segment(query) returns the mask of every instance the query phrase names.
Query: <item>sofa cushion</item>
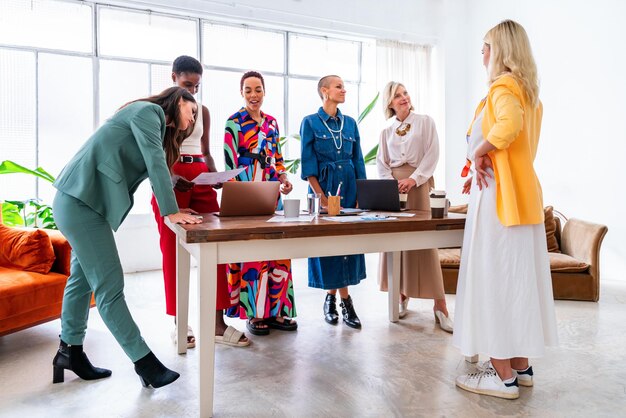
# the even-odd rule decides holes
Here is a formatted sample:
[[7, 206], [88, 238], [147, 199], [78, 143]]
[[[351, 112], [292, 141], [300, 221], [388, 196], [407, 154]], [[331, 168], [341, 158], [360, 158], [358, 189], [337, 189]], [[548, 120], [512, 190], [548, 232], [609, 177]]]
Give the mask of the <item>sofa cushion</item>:
[[45, 274], [49, 273], [55, 260], [55, 256], [53, 246], [47, 233], [38, 229], [28, 229], [8, 227], [0, 223], [0, 265], [33, 272]]
[[[551, 272], [574, 273], [580, 273], [585, 272], [589, 269], [589, 265], [565, 254], [559, 253], [549, 253], [550, 263], [550, 268]], [[460, 265], [460, 248], [455, 248], [451, 249], [438, 249], [440, 264], [442, 268], [454, 268], [458, 269]]]
[[440, 249], [438, 250], [440, 262], [442, 268], [459, 268], [460, 262], [460, 248], [451, 248], [449, 249]]
[[588, 270], [590, 266], [588, 264], [578, 260], [568, 255], [560, 253], [549, 253], [550, 261], [550, 268], [552, 272], [556, 272], [579, 273], [584, 272]]
[[545, 227], [547, 244], [548, 252], [553, 253], [560, 253], [559, 245], [555, 235], [557, 227], [557, 223], [554, 217], [553, 210], [553, 206], [546, 206], [544, 209], [544, 223]]

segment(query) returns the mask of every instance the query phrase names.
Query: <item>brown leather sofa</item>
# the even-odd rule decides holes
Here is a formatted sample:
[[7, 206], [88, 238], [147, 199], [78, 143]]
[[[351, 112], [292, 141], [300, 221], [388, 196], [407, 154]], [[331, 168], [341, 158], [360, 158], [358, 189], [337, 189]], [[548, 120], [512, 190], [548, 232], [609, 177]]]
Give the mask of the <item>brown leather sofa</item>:
[[[568, 220], [561, 215], [565, 223], [561, 228], [561, 218], [553, 215], [553, 208], [549, 206], [545, 208], [547, 237], [554, 298], [568, 300], [591, 301], [597, 302], [599, 298], [600, 283], [600, 250], [602, 242], [608, 230], [606, 226], [572, 218]], [[453, 295], [456, 291], [460, 259], [460, 248], [438, 250], [444, 281], [445, 292]], [[450, 208], [450, 212], [466, 213], [466, 205]]]

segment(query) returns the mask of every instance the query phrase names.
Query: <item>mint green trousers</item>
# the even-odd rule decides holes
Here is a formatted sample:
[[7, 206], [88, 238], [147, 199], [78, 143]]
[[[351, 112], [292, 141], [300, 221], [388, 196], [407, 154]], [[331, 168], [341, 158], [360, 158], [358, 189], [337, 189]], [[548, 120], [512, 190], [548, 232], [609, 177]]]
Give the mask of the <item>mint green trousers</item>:
[[66, 285], [64, 294], [61, 319], [62, 326], [61, 339], [69, 345], [82, 345], [86, 332], [92, 291], [94, 295], [97, 308], [104, 322], [130, 359], [134, 362], [147, 355], [150, 351], [130, 313], [124, 297], [124, 277], [112, 230], [106, 219], [81, 201], [60, 191], [56, 194], [53, 204], [53, 211], [57, 225], [72, 247], [71, 272]]

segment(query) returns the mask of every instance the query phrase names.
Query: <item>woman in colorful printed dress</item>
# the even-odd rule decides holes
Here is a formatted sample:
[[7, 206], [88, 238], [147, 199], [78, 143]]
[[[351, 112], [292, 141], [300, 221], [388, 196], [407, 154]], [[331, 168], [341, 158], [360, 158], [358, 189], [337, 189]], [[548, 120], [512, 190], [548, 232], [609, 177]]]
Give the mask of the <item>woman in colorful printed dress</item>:
[[[356, 207], [356, 180], [366, 178], [364, 161], [360, 144], [360, 137], [356, 121], [351, 117], [343, 115], [338, 108], [339, 104], [344, 103], [346, 91], [342, 80], [339, 76], [329, 75], [320, 79], [318, 83], [318, 93], [323, 102], [317, 113], [305, 117], [300, 126], [301, 143], [302, 179], [308, 181], [312, 191], [321, 194], [321, 206], [327, 207], [327, 197], [329, 193], [335, 195], [340, 189], [341, 207], [352, 208]], [[356, 313], [347, 286], [358, 284], [366, 276], [364, 255], [356, 255], [309, 258], [309, 287], [327, 289], [323, 310], [326, 322], [333, 325], [338, 323], [338, 312], [336, 306], [336, 294], [338, 289], [340, 295], [343, 320], [350, 328], [361, 328], [361, 323]]]
[[[219, 208], [216, 191], [210, 185], [196, 185], [191, 181], [201, 173], [217, 171], [209, 149], [210, 114], [207, 107], [198, 103], [198, 115], [191, 135], [184, 140], [180, 148], [180, 157], [171, 170], [176, 179], [174, 190], [178, 206], [191, 214], [217, 212]], [[165, 288], [166, 314], [176, 317], [176, 249], [177, 243], [175, 234], [164, 222], [164, 218], [160, 213], [157, 201], [153, 194], [151, 202], [160, 237], [160, 245], [163, 257], [162, 264]], [[230, 306], [225, 265], [219, 265], [218, 269], [215, 330], [216, 334], [215, 343], [238, 347], [248, 346], [251, 342], [244, 334], [231, 326], [227, 326], [222, 313]], [[172, 64], [172, 82], [193, 94], [198, 92], [204, 68], [197, 59], [189, 56], [179, 56]], [[187, 348], [195, 348], [195, 339], [192, 329], [188, 326], [187, 335]], [[175, 328], [172, 334], [172, 341], [176, 340]]]
[[542, 116], [537, 70], [526, 32], [518, 23], [508, 20], [493, 27], [485, 36], [482, 52], [490, 86], [487, 96], [480, 102], [468, 133], [468, 159], [475, 168], [474, 176], [465, 183], [463, 193], [471, 193], [463, 242], [456, 303], [456, 322], [453, 343], [466, 357], [481, 353], [491, 358], [478, 372], [460, 376], [456, 380], [456, 386], [471, 392], [508, 399], [519, 398], [519, 386], [533, 386], [533, 371], [528, 358], [543, 356], [546, 345], [557, 345], [556, 324], [545, 229], [541, 186], [533, 167], [538, 145]]
[[[287, 177], [280, 149], [278, 124], [275, 118], [261, 111], [265, 93], [264, 78], [259, 72], [249, 71], [242, 76], [239, 89], [246, 105], [227, 120], [225, 131], [225, 169], [246, 168], [236, 177], [236, 181], [279, 181], [281, 193], [286, 194], [290, 193], [293, 187]], [[232, 307], [227, 312], [227, 316], [248, 319], [247, 328], [253, 335], [268, 335], [271, 328], [288, 331], [295, 331], [298, 327], [296, 321], [292, 319], [296, 314], [291, 268], [291, 259], [229, 264], [227, 273]], [[279, 197], [278, 206], [282, 205]]]

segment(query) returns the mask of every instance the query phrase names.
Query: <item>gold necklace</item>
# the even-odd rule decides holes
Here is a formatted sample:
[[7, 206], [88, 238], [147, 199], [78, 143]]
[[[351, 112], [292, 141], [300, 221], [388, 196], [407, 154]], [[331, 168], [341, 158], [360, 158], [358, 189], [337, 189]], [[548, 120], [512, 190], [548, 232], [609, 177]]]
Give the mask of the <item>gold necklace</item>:
[[411, 124], [402, 122], [395, 131], [397, 135], [401, 136], [405, 136], [409, 131], [411, 128]]

